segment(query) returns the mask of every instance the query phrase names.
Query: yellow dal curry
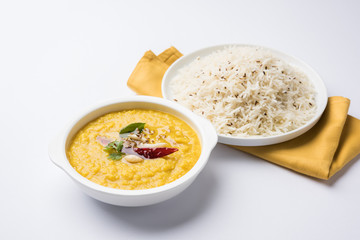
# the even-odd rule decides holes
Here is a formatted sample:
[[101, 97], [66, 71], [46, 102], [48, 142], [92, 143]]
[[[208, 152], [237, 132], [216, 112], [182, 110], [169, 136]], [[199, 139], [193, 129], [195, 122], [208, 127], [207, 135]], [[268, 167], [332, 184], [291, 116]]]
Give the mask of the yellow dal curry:
[[[201, 148], [199, 140], [194, 130], [183, 121], [169, 114], [160, 111], [135, 109], [111, 113], [105, 115], [91, 122], [78, 132], [67, 151], [67, 155], [70, 163], [78, 173], [96, 183], [107, 187], [132, 190], [135, 189], [148, 189], [164, 185], [173, 181], [179, 178], [189, 171], [195, 164], [199, 157], [201, 152]], [[103, 150], [104, 146], [99, 143], [96, 139], [100, 136], [112, 139], [119, 139], [119, 130], [125, 126], [135, 122], [141, 122], [146, 123], [146, 126], [153, 134], [147, 136], [150, 141], [158, 143], [161, 142], [167, 147], [177, 148], [178, 151], [164, 157], [152, 159], [144, 159], [144, 161], [132, 164], [119, 160], [108, 159], [108, 153]]]

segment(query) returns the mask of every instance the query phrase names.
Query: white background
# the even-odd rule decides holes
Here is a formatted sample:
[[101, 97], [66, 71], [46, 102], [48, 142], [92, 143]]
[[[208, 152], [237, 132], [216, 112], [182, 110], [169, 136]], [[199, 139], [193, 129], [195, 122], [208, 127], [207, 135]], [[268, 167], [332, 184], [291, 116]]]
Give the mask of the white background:
[[90, 105], [109, 98], [134, 95], [126, 86], [127, 79], [144, 52], [151, 49], [157, 54], [173, 45], [185, 54], [203, 47], [225, 43], [247, 43], [264, 45], [296, 56], [310, 64], [322, 76], [330, 96], [339, 95], [351, 98], [350, 114], [360, 119], [360, 22], [360, 1], [148, 1], [9, 1], [1, 0], [0, 5], [0, 102], [1, 106], [0, 211], [0, 239], [256, 239], [360, 239], [360, 155], [329, 181], [316, 180], [288, 170], [220, 144], [216, 146], [206, 167], [193, 184], [179, 196], [157, 205], [137, 208], [116, 207], [96, 201], [83, 194], [64, 172], [50, 162], [47, 152], [48, 142], [77, 113]]

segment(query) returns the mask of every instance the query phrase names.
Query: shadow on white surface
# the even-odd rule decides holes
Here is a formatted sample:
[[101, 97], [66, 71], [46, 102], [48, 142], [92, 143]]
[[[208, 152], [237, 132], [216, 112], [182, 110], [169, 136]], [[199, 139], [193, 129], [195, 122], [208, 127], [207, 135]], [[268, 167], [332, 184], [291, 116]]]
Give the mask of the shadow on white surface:
[[328, 180], [314, 179], [317, 181], [327, 185], [328, 186], [332, 186], [336, 184], [340, 179], [342, 179], [345, 174], [346, 173], [352, 169], [354, 165], [358, 162], [360, 158], [360, 154], [359, 154], [348, 163], [339, 171]]
[[314, 177], [308, 176], [298, 172], [294, 171], [291, 170], [276, 164], [269, 162], [269, 163], [289, 171], [295, 174], [296, 175], [303, 177], [307, 179], [312, 180], [316, 183], [319, 183], [324, 185], [330, 187], [334, 186], [336, 183], [340, 182], [340, 180], [346, 177], [345, 173], [350, 172], [353, 167], [351, 167], [357, 163], [360, 158], [360, 154], [359, 154], [348, 163], [340, 170], [328, 180], [320, 179]]
[[121, 224], [131, 225], [130, 227], [152, 232], [161, 231], [174, 228], [186, 222], [187, 223], [202, 214], [209, 206], [218, 186], [215, 176], [211, 170], [211, 167], [207, 166], [199, 175], [192, 185], [177, 196], [164, 202], [149, 206], [139, 207], [122, 207], [110, 205], [96, 200], [89, 197], [88, 198], [92, 203], [101, 209], [106, 217]]

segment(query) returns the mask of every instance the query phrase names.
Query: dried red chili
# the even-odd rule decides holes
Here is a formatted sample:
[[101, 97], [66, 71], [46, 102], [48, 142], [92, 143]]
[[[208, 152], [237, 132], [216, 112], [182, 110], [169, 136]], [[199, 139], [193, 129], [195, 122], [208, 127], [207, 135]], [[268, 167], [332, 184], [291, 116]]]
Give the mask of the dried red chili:
[[151, 159], [163, 157], [175, 152], [179, 150], [176, 148], [172, 148], [162, 147], [160, 148], [133, 148], [134, 151], [138, 154], [146, 158]]

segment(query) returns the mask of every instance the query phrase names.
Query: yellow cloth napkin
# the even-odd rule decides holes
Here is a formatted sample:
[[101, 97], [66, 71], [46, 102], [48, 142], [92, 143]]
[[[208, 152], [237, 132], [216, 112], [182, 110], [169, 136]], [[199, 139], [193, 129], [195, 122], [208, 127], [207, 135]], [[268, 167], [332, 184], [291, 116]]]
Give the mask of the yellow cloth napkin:
[[[322, 179], [328, 179], [341, 169], [352, 159], [360, 153], [360, 120], [348, 115], [348, 111], [350, 100], [343, 97], [330, 97], [325, 112], [317, 124], [310, 130], [304, 134], [292, 140], [278, 144], [266, 146], [254, 147], [246, 147], [232, 146], [238, 149], [295, 171], [314, 177]], [[157, 56], [151, 51], [146, 52], [135, 68], [128, 81], [128, 86], [138, 94], [162, 97], [161, 90], [161, 84], [162, 78], [168, 67], [177, 59], [183, 55], [176, 48], [172, 47]]]
[[138, 63], [130, 77], [127, 84], [129, 88], [139, 94], [151, 96], [162, 97], [161, 88], [161, 84], [163, 76], [170, 65], [183, 55], [174, 47], [169, 48], [157, 56], [151, 51], [147, 51]]

